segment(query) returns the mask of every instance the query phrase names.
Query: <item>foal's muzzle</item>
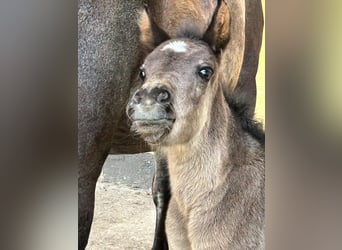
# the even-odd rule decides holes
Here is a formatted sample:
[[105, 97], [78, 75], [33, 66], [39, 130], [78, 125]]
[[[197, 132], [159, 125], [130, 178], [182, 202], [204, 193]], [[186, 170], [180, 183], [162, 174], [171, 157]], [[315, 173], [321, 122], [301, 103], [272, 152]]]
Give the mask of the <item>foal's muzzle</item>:
[[142, 88], [135, 92], [128, 105], [127, 106], [127, 114], [129, 118], [132, 122], [132, 129], [142, 136], [146, 141], [152, 144], [156, 143], [171, 130], [173, 124], [175, 120], [175, 115], [173, 111], [172, 104], [172, 96], [170, 91], [165, 88], [160, 87], [156, 87], [151, 89], [146, 88]]
[[171, 95], [169, 91], [163, 88], [155, 87], [157, 88], [152, 88], [151, 90], [147, 89], [141, 89], [136, 92], [133, 97], [133, 103], [136, 104], [150, 105], [157, 104], [166, 105], [170, 104], [171, 99]]

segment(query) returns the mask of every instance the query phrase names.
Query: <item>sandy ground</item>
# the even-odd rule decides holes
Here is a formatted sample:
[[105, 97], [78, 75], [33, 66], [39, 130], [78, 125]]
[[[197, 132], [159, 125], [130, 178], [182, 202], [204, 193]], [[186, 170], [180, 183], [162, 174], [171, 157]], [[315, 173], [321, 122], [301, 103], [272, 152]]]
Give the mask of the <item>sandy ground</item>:
[[144, 191], [132, 190], [126, 187], [109, 184], [98, 185], [96, 192], [96, 206], [93, 224], [87, 249], [89, 250], [108, 249], [151, 249], [153, 238], [155, 212], [151, 194]]
[[[145, 155], [121, 156], [111, 156], [106, 162], [96, 188], [95, 213], [87, 250], [120, 249], [151, 249], [154, 233], [155, 212], [150, 187], [151, 174], [154, 167], [151, 159], [151, 155]], [[133, 178], [127, 171], [127, 169], [135, 173], [139, 167], [141, 173]]]

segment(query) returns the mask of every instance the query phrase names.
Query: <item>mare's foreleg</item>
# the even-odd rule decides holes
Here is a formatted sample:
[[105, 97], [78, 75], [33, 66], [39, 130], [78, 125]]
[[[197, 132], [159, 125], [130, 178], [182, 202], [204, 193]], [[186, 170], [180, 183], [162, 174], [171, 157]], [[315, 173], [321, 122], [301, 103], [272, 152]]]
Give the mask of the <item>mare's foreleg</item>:
[[170, 190], [169, 180], [168, 167], [166, 158], [162, 154], [157, 152], [156, 155], [156, 160], [157, 164], [156, 167], [156, 171], [153, 179], [152, 188], [153, 200], [156, 207], [156, 221], [154, 241], [153, 243], [152, 250], [168, 250], [168, 244], [165, 229], [165, 223], [168, 206], [171, 195]]

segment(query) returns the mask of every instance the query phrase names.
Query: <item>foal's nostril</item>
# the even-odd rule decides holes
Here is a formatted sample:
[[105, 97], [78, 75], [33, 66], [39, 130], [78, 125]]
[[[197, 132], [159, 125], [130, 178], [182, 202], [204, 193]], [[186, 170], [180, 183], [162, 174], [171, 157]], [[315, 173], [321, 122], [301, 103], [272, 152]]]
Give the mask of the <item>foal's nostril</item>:
[[141, 96], [140, 91], [139, 91], [135, 93], [133, 97], [133, 103], [135, 104], [139, 104], [141, 100]]
[[168, 91], [164, 90], [162, 91], [161, 91], [157, 97], [157, 102], [160, 103], [164, 104], [169, 103], [170, 99], [170, 93]]

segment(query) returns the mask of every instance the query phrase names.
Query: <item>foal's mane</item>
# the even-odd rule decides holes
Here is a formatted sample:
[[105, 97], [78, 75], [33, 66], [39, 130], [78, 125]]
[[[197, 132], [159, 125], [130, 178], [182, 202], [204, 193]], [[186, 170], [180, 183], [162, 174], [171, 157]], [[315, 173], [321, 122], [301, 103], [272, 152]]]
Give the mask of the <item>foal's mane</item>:
[[225, 96], [226, 102], [227, 102], [234, 117], [239, 123], [240, 124], [242, 129], [252, 136], [254, 138], [262, 145], [264, 146], [265, 142], [265, 133], [261, 123], [252, 118], [250, 118], [247, 114], [248, 110], [248, 106], [246, 102], [242, 101], [244, 99], [236, 95], [232, 94], [228, 96]]

